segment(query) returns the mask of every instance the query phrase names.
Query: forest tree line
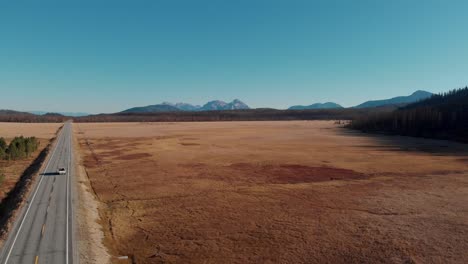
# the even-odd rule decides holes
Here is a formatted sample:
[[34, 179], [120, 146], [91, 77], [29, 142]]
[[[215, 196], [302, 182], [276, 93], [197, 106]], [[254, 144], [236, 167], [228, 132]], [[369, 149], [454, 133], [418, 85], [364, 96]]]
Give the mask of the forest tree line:
[[8, 145], [4, 138], [0, 138], [0, 159], [5, 160], [16, 160], [25, 158], [29, 157], [32, 153], [38, 149], [40, 143], [38, 139], [34, 137], [25, 137], [21, 136], [19, 137], [15, 137]]
[[380, 132], [411, 136], [458, 140], [456, 141], [468, 142], [468, 87], [467, 87], [440, 94], [436, 94], [429, 98], [400, 108], [392, 112], [369, 114], [362, 116], [353, 120], [349, 127], [367, 132]]
[[[209, 111], [185, 112], [181, 111], [177, 112], [135, 113], [102, 114], [73, 118], [74, 122], [179, 122], [220, 121], [259, 121], [282, 120], [350, 120], [367, 113], [370, 109], [361, 109], [349, 108], [347, 109], [319, 109], [297, 110], [258, 109], [238, 110]], [[375, 112], [389, 112], [395, 108], [382, 107], [380, 108], [371, 110]]]
[[11, 122], [34, 123], [62, 123], [72, 118], [66, 116], [49, 114], [43, 115], [37, 115], [29, 113], [10, 110], [0, 110], [0, 122]]

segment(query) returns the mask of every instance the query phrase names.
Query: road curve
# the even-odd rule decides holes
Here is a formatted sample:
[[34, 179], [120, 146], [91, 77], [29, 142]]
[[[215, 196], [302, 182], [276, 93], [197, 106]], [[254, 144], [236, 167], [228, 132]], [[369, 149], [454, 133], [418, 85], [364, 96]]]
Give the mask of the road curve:
[[[21, 210], [0, 253], [0, 264], [29, 263], [67, 264], [78, 263], [74, 260], [73, 225], [73, 197], [71, 188], [73, 173], [72, 126], [71, 122], [66, 122], [58, 136], [47, 161], [45, 169], [40, 175], [27, 201]], [[59, 167], [66, 168], [67, 173], [59, 176], [56, 172]]]

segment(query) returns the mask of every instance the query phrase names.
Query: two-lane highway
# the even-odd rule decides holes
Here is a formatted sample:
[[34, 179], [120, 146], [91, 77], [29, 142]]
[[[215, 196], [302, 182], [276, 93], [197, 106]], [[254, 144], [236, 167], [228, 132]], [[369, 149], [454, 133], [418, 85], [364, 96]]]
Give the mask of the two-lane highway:
[[[45, 169], [41, 174], [25, 205], [16, 220], [7, 240], [2, 248], [0, 259], [0, 264], [27, 263], [68, 264], [73, 262], [73, 215], [72, 211], [73, 205], [71, 191], [72, 176], [73, 176], [72, 124], [68, 121], [62, 129], [49, 156]], [[66, 169], [66, 174], [58, 175], [57, 170], [62, 167]]]

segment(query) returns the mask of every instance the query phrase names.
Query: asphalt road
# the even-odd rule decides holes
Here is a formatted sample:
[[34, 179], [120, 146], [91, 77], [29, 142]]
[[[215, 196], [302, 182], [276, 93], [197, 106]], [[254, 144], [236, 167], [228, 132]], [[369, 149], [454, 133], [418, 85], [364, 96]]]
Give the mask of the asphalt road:
[[[74, 235], [73, 214], [73, 198], [71, 185], [73, 179], [72, 125], [68, 121], [62, 129], [48, 158], [45, 169], [40, 175], [34, 186], [26, 203], [20, 211], [6, 242], [1, 250], [0, 263], [35, 263], [61, 264], [78, 263], [74, 260], [73, 239]], [[58, 167], [66, 168], [67, 174], [57, 175]]]

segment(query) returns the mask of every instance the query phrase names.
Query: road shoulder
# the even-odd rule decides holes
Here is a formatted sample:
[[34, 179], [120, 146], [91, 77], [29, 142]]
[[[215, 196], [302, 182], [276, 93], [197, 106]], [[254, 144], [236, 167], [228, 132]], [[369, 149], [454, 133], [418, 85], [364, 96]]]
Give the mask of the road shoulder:
[[111, 263], [111, 257], [107, 249], [103, 243], [104, 235], [101, 224], [99, 224], [100, 220], [99, 212], [98, 211], [99, 203], [94, 194], [81, 159], [80, 148], [76, 138], [73, 135], [73, 148], [75, 151], [74, 155], [76, 182], [76, 194], [79, 202], [75, 205], [76, 209], [75, 213], [77, 221], [77, 228], [78, 234], [77, 239], [80, 263], [88, 264], [95, 263]]

